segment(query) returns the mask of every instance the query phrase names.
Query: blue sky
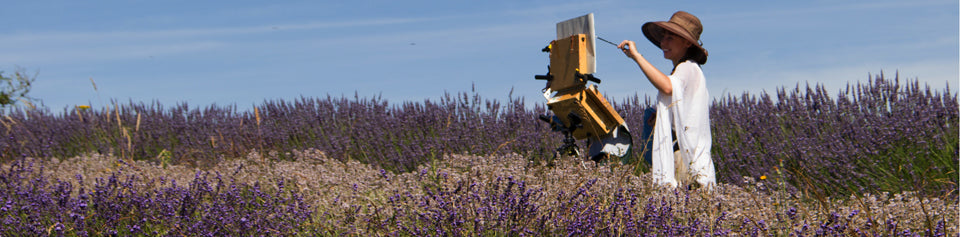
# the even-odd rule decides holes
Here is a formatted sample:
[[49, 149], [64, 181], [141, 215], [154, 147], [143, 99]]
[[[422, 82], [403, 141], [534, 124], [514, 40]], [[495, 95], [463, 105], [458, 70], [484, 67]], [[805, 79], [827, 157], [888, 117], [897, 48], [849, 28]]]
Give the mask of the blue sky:
[[[56, 112], [78, 105], [106, 106], [112, 100], [151, 103], [156, 101], [168, 107], [184, 101], [192, 107], [235, 104], [241, 111], [268, 100], [292, 100], [300, 97], [381, 96], [391, 102], [438, 100], [443, 94], [476, 91], [486, 98], [503, 100], [511, 93], [530, 104], [545, 102], [539, 91], [545, 84], [532, 76], [546, 73], [548, 55], [539, 51], [555, 38], [556, 22], [594, 12], [597, 35], [611, 41], [638, 40], [638, 49], [660, 69], [669, 72], [670, 66], [658, 49], [644, 39], [639, 26], [646, 22], [667, 20], [678, 9], [696, 14], [704, 24], [702, 39], [711, 56], [704, 68], [710, 92], [715, 98], [731, 94], [773, 92], [779, 87], [821, 83], [835, 95], [849, 82], [865, 82], [870, 74], [899, 72], [902, 78], [918, 79], [934, 88], [949, 86], [955, 93], [960, 72], [960, 4], [956, 1], [658, 1], [493, 1], [94, 1], [17, 1], [5, 3], [0, 13], [0, 68], [7, 75], [18, 67], [38, 77], [30, 95], [41, 100], [44, 106]], [[618, 101], [634, 95], [655, 96], [655, 91], [637, 67], [616, 48], [601, 43], [597, 47], [597, 77], [603, 80], [599, 87], [605, 95]]]

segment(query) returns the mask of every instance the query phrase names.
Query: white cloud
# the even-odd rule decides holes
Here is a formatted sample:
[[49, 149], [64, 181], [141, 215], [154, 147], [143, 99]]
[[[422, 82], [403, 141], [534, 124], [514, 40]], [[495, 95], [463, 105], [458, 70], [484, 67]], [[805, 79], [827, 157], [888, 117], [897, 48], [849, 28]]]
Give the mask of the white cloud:
[[38, 64], [76, 62], [80, 60], [119, 60], [133, 58], [143, 58], [155, 56], [198, 52], [235, 45], [246, 40], [241, 35], [259, 35], [281, 31], [305, 31], [338, 28], [347, 28], [385, 26], [411, 23], [432, 20], [429, 18], [383, 18], [375, 19], [335, 22], [315, 22], [291, 24], [278, 24], [251, 26], [167, 29], [130, 31], [82, 32], [61, 31], [49, 32], [32, 32], [12, 34], [0, 36], [0, 60], [0, 64]]
[[90, 45], [86, 47], [50, 47], [46, 49], [37, 49], [42, 47], [40, 46], [25, 49], [11, 50], [0, 54], [0, 65], [9, 65], [56, 64], [98, 61], [107, 60], [143, 59], [175, 54], [207, 51], [223, 47], [223, 43], [212, 41], [198, 41], [194, 42], [151, 43], [139, 44], [104, 44]]

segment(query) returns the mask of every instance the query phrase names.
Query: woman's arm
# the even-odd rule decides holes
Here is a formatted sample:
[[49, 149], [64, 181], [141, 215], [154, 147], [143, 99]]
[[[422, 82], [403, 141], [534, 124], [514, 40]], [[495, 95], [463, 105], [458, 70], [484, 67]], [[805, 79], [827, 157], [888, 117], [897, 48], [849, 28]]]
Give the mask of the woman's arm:
[[669, 76], [663, 73], [646, 60], [636, 49], [634, 41], [625, 40], [617, 46], [625, 53], [625, 55], [634, 60], [652, 84], [656, 88], [661, 92], [667, 95], [672, 95], [672, 85]]

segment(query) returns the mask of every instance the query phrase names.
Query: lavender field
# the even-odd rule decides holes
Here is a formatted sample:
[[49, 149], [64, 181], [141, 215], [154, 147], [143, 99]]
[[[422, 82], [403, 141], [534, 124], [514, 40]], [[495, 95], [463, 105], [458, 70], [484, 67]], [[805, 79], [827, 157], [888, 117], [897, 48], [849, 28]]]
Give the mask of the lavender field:
[[[570, 157], [554, 158], [552, 153], [562, 138], [535, 117], [546, 112], [542, 105], [525, 105], [519, 97], [501, 102], [466, 93], [446, 94], [441, 100], [393, 104], [379, 98], [303, 98], [293, 101], [267, 101], [251, 109], [212, 105], [200, 108], [128, 102], [97, 109], [69, 108], [55, 113], [46, 109], [10, 111], [1, 118], [0, 159], [3, 165], [0, 174], [0, 235], [274, 235], [399, 235], [403, 236], [546, 235], [602, 236], [619, 235], [958, 235], [958, 96], [949, 90], [933, 91], [915, 81], [879, 76], [836, 93], [817, 86], [798, 86], [771, 94], [733, 96], [714, 101], [711, 114], [719, 186], [712, 189], [668, 189], [652, 186], [645, 163], [597, 164]], [[642, 111], [651, 105], [651, 98], [636, 97], [611, 101], [630, 127], [639, 130]], [[635, 145], [637, 155], [645, 148]]]

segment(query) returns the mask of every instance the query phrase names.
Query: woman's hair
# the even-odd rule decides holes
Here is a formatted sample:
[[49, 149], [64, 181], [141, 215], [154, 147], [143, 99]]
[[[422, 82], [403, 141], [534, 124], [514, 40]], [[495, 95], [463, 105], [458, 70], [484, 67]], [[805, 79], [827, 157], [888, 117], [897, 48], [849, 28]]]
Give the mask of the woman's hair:
[[694, 61], [701, 65], [705, 64], [707, 60], [707, 55], [702, 52], [696, 45], [692, 45], [686, 50], [686, 54], [681, 58], [681, 62], [685, 61], [690, 60]]

